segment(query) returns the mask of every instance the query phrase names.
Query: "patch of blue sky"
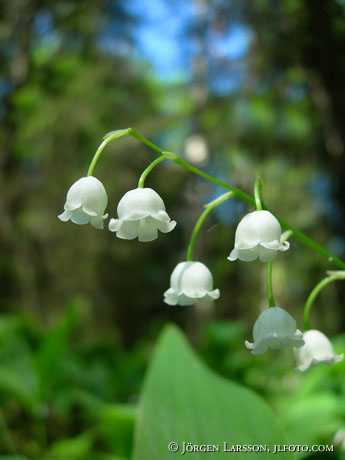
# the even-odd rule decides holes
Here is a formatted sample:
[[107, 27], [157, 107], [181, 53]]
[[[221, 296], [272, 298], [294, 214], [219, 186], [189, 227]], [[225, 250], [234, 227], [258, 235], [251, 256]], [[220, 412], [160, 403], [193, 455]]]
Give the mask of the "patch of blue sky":
[[209, 44], [212, 55], [218, 58], [225, 58], [234, 60], [244, 58], [247, 53], [252, 40], [252, 32], [250, 28], [245, 25], [240, 23], [236, 23], [229, 26], [226, 33], [215, 30], [209, 34]]
[[[225, 202], [213, 211], [221, 223], [225, 225], [234, 225], [247, 211], [248, 206], [240, 200], [230, 199]], [[223, 159], [219, 158], [213, 160], [206, 169], [208, 173], [226, 182], [231, 182], [231, 168], [228, 162]], [[228, 190], [216, 185], [212, 185], [211, 191], [205, 198], [205, 203], [215, 199], [223, 194]]]
[[0, 80], [0, 97], [2, 97], [6, 95], [13, 90], [13, 86], [10, 82], [3, 78], [1, 79]]
[[[136, 15], [139, 19], [133, 31], [138, 54], [149, 61], [156, 76], [160, 79], [166, 81], [186, 79], [191, 78], [191, 60], [195, 51], [192, 38], [187, 32], [195, 19], [195, 13], [192, 2], [185, 2], [178, 0], [171, 2], [164, 0], [151, 0], [149, 4], [137, 0], [128, 1], [129, 11]], [[207, 46], [210, 52], [209, 72], [214, 89], [219, 93], [224, 93], [238, 88], [243, 78], [243, 69], [235, 69], [222, 78], [218, 71], [218, 78], [213, 78], [214, 73], [212, 70], [213, 62], [224, 60], [235, 60], [242, 59], [248, 51], [252, 38], [252, 32], [248, 27], [240, 23], [233, 23], [225, 33], [214, 31], [209, 34]]]
[[40, 36], [45, 36], [50, 33], [52, 32], [53, 28], [52, 17], [50, 12], [45, 10], [43, 10], [35, 16], [34, 21], [34, 29], [36, 34]]
[[127, 57], [131, 55], [134, 51], [133, 47], [128, 37], [128, 34], [121, 33], [121, 31], [119, 31], [117, 26], [109, 25], [98, 35], [97, 45], [103, 52], [113, 56], [122, 56]]
[[208, 82], [210, 90], [215, 94], [219, 96], [227, 95], [228, 94], [239, 90], [243, 84], [247, 75], [247, 69], [245, 64], [238, 65], [236, 64], [232, 65], [228, 63], [223, 65], [221, 63], [217, 64], [214, 64], [209, 71], [208, 76]]
[[54, 26], [53, 19], [51, 14], [48, 10], [44, 10], [44, 9], [35, 16], [34, 21], [35, 41], [38, 46], [50, 52], [55, 51], [59, 46], [61, 42], [61, 38], [59, 34], [56, 30]]
[[[217, 217], [219, 221], [225, 225], [233, 225], [240, 220], [247, 211], [247, 205], [240, 201], [235, 199], [231, 199], [226, 201], [219, 206], [213, 211]], [[222, 187], [214, 186], [213, 192], [209, 196], [207, 201], [211, 201], [217, 198], [226, 192]]]
[[[186, 2], [182, 0], [171, 2], [167, 0], [152, 0], [145, 2], [138, 0], [129, 0], [126, 4], [126, 11], [135, 18], [131, 26], [125, 21], [122, 27], [116, 17], [110, 18], [99, 36], [98, 45], [106, 53], [120, 55], [130, 55], [148, 62], [156, 78], [165, 82], [187, 80], [191, 78], [191, 64], [195, 51], [192, 37], [189, 32], [196, 17], [192, 2]], [[243, 67], [226, 68], [222, 66], [222, 61], [240, 60], [246, 55], [252, 39], [252, 31], [242, 23], [237, 22], [230, 25], [226, 31], [213, 30], [209, 33], [207, 46], [210, 52], [209, 69], [209, 78], [210, 90], [220, 94], [224, 94], [238, 89], [244, 77]], [[35, 28], [38, 40], [42, 41], [46, 44], [56, 41], [54, 26], [50, 12], [44, 10], [35, 17]]]
[[179, 1], [171, 2], [164, 0], [150, 0], [150, 3], [146, 3], [139, 0], [133, 0], [128, 3], [129, 11], [136, 15], [139, 19], [133, 31], [135, 41], [138, 55], [149, 61], [157, 78], [163, 80], [173, 80], [187, 78], [189, 70], [187, 64], [187, 44], [183, 37], [183, 33], [192, 17], [192, 12], [191, 3]]
[[315, 208], [319, 215], [323, 215], [327, 217], [334, 226], [340, 225], [344, 218], [343, 212], [337, 203], [333, 198], [334, 189], [333, 184], [331, 177], [327, 174], [320, 172], [314, 174], [309, 183], [309, 189], [314, 198], [313, 202]]
[[210, 33], [209, 42], [211, 57], [211, 62], [209, 74], [209, 84], [211, 91], [219, 95], [224, 95], [238, 90], [242, 85], [247, 74], [247, 68], [245, 60], [252, 40], [252, 31], [245, 25], [238, 23], [229, 25], [227, 32], [220, 33], [216, 31]]

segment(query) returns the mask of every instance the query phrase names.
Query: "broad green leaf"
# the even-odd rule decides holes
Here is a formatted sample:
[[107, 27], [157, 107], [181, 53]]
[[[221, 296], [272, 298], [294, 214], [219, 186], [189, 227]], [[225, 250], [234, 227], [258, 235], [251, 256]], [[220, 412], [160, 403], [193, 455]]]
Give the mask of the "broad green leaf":
[[[273, 451], [273, 445], [284, 444], [284, 436], [270, 408], [255, 394], [247, 389], [215, 375], [202, 364], [190, 348], [183, 336], [176, 328], [170, 327], [163, 333], [146, 380], [140, 405], [134, 445], [134, 460], [165, 460], [181, 456], [184, 442], [199, 445], [211, 444], [219, 447], [219, 452], [214, 453], [196, 452], [192, 454], [194, 460], [204, 459], [205, 455], [219, 459], [227, 459], [234, 454], [224, 451], [224, 441], [228, 448], [232, 445], [255, 445], [270, 446]], [[293, 458], [292, 454], [263, 452], [260, 457], [267, 459]], [[236, 452], [236, 459], [258, 459], [258, 452]], [[179, 451], [173, 455], [168, 449], [168, 444], [173, 441], [179, 445]]]

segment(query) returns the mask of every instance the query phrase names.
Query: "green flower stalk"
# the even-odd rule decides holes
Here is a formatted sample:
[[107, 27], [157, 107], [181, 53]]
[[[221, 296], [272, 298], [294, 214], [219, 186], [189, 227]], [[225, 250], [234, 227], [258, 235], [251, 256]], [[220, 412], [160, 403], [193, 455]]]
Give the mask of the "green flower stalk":
[[197, 238], [204, 223], [210, 213], [217, 207], [227, 200], [231, 199], [235, 194], [232, 192], [227, 192], [216, 199], [212, 201], [205, 205], [205, 209], [199, 217], [194, 227], [187, 249], [186, 260], [191, 262], [193, 259], [193, 253]]
[[207, 301], [212, 301], [218, 299], [220, 295], [219, 289], [213, 289], [213, 277], [211, 272], [205, 264], [194, 260], [194, 250], [198, 236], [205, 221], [209, 214], [218, 206], [227, 200], [232, 198], [234, 192], [227, 192], [216, 199], [206, 204], [204, 210], [199, 217], [193, 229], [187, 249], [186, 257], [186, 261], [181, 262], [176, 266], [171, 275], [170, 282], [170, 287], [164, 292], [164, 301], [169, 305], [173, 306], [177, 305], [182, 306], [188, 306]]
[[310, 329], [310, 315], [311, 311], [316, 299], [322, 290], [327, 286], [335, 281], [340, 280], [345, 280], [345, 271], [327, 271], [328, 276], [323, 279], [313, 288], [308, 297], [305, 303], [304, 310], [304, 329], [306, 330]]
[[263, 209], [262, 198], [261, 200], [262, 185], [262, 181], [260, 176], [257, 176], [254, 187], [254, 197], [256, 209], [259, 211]]
[[271, 261], [267, 263], [267, 275], [266, 279], [267, 285], [267, 292], [268, 306], [270, 307], [274, 307], [277, 305], [276, 304], [273, 292], [273, 288], [272, 271], [272, 263]]
[[168, 156], [164, 155], [162, 155], [160, 156], [152, 162], [149, 165], [143, 172], [140, 177], [138, 183], [138, 188], [144, 188], [145, 181], [147, 177], [155, 167], [161, 163], [163, 161], [167, 160], [168, 158]]
[[[237, 198], [251, 206], [255, 206], [255, 199], [247, 193], [227, 182], [217, 178], [207, 173], [192, 165], [188, 162], [174, 153], [166, 151], [162, 149], [133, 128], [128, 128], [110, 132], [105, 136], [103, 141], [98, 148], [90, 164], [88, 175], [92, 175], [95, 167], [106, 146], [113, 141], [127, 136], [136, 139], [155, 153], [159, 155], [169, 155], [170, 159], [187, 171], [223, 188], [233, 192], [235, 198]], [[295, 239], [303, 245], [307, 247], [340, 269], [345, 270], [345, 262], [333, 254], [326, 248], [318, 243], [303, 232], [295, 228], [283, 219], [278, 218], [281, 225], [284, 230], [288, 230], [292, 232]]]
[[258, 259], [267, 264], [266, 280], [268, 304], [269, 308], [260, 315], [253, 329], [254, 342], [246, 345], [255, 354], [264, 352], [269, 348], [277, 348], [279, 344], [288, 343], [300, 348], [301, 366], [307, 368], [312, 362], [335, 362], [340, 358], [333, 353], [325, 337], [318, 331], [309, 331], [311, 336], [304, 335], [309, 340], [304, 341], [293, 318], [276, 304], [273, 293], [272, 270], [272, 261], [279, 251], [285, 251], [290, 248], [287, 240], [290, 236], [341, 270], [329, 272], [327, 277], [320, 281], [311, 292], [305, 304], [304, 313], [304, 323], [307, 330], [310, 326], [310, 313], [316, 298], [324, 287], [336, 280], [345, 278], [345, 262], [303, 232], [293, 227], [282, 219], [274, 216], [265, 205], [261, 197], [262, 181], [260, 177], [256, 178], [253, 196], [230, 184], [215, 177], [196, 167], [174, 153], [162, 149], [133, 128], [128, 128], [110, 132], [105, 135], [90, 163], [86, 177], [81, 178], [71, 186], [67, 194], [64, 212], [58, 217], [64, 222], [69, 220], [80, 225], [90, 223], [97, 228], [102, 228], [108, 199], [103, 184], [93, 176], [95, 168], [106, 147], [115, 140], [125, 137], [132, 137], [154, 152], [158, 157], [150, 163], [140, 176], [137, 188], [126, 193], [117, 206], [118, 219], [110, 219], [109, 229], [122, 239], [137, 239], [141, 241], [151, 241], [157, 238], [159, 231], [165, 233], [172, 231], [176, 224], [167, 214], [163, 200], [154, 190], [145, 187], [146, 178], [162, 161], [170, 160], [185, 170], [228, 191], [206, 205], [194, 226], [187, 249], [186, 260], [177, 265], [171, 276], [171, 286], [165, 293], [165, 302], [171, 305], [190, 305], [203, 300], [217, 299], [220, 294], [218, 289], [213, 289], [213, 277], [206, 265], [194, 260], [194, 250], [198, 236], [205, 221], [214, 208], [231, 198], [236, 198], [257, 209], [247, 214], [237, 226], [235, 237], [235, 245], [228, 258], [231, 262], [238, 259], [247, 262]]

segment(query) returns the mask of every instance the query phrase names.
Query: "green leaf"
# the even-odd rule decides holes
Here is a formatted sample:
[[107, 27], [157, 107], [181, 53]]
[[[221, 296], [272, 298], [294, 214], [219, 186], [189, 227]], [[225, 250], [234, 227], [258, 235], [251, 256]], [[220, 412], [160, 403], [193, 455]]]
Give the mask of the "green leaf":
[[34, 356], [32, 351], [27, 342], [22, 338], [16, 335], [9, 333], [6, 339], [6, 334], [0, 336], [0, 394], [5, 395], [6, 399], [13, 399], [24, 406], [28, 410], [34, 412], [39, 409], [40, 402], [38, 388], [38, 377], [34, 363]]
[[107, 404], [100, 412], [99, 417], [99, 421], [97, 425], [97, 429], [100, 434], [102, 439], [111, 449], [115, 454], [129, 458], [132, 451], [133, 437], [135, 414], [135, 410], [132, 406], [124, 405], [113, 405]]
[[[317, 444], [324, 440], [330, 440], [334, 434], [342, 424], [341, 418], [344, 408], [340, 403], [341, 401], [335, 397], [331, 393], [323, 392], [319, 392], [309, 396], [292, 398], [286, 401], [280, 408], [280, 413], [284, 413], [284, 418], [283, 422], [288, 434], [287, 436], [292, 444], [306, 445]], [[308, 452], [302, 452], [296, 455], [299, 459], [308, 456]], [[317, 423], [320, 419], [323, 423]]]
[[[229, 445], [267, 445], [284, 444], [284, 436], [271, 410], [259, 397], [249, 390], [215, 375], [202, 364], [192, 351], [181, 333], [175, 327], [168, 327], [160, 340], [145, 385], [140, 405], [134, 445], [134, 460], [165, 460], [181, 456], [184, 441], [199, 445], [212, 444], [219, 447], [219, 452], [212, 455], [218, 459], [228, 459], [232, 453], [224, 452], [224, 441]], [[258, 452], [236, 452], [236, 459], [258, 459]], [[292, 454], [264, 452], [261, 458], [293, 458]], [[172, 455], [168, 450], [168, 444], [173, 441], [179, 445], [179, 452]], [[193, 452], [193, 460], [204, 459], [206, 452]], [[213, 453], [206, 453], [207, 457]]]
[[62, 368], [64, 364], [64, 361], [70, 352], [69, 347], [69, 340], [78, 319], [77, 311], [73, 303], [67, 308], [63, 317], [45, 337], [36, 358], [37, 360], [37, 367], [40, 378], [40, 383], [41, 399], [49, 399], [55, 392], [55, 388], [59, 385], [59, 381], [63, 375]]
[[26, 379], [29, 380], [23, 370], [23, 374], [13, 369], [8, 369], [0, 367], [0, 393], [4, 393], [13, 398], [19, 402], [30, 411], [34, 412], [38, 410], [39, 402], [37, 397], [37, 393], [36, 389], [28, 385]]
[[85, 457], [90, 453], [92, 446], [92, 440], [90, 436], [86, 433], [77, 437], [69, 439], [65, 439], [57, 442], [53, 444], [49, 451], [44, 458], [46, 460], [85, 460]]
[[20, 456], [14, 455], [0, 455], [0, 460], [28, 460], [27, 457]]

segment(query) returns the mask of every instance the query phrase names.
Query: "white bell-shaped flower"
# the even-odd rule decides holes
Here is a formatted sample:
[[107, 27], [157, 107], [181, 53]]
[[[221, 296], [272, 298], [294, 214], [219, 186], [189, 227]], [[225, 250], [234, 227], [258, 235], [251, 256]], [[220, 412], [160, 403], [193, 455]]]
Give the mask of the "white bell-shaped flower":
[[289, 249], [289, 242], [282, 240], [282, 231], [278, 220], [269, 211], [263, 210], [259, 210], [250, 213], [243, 217], [237, 227], [235, 235], [235, 245], [227, 260], [234, 261], [237, 259], [247, 262], [252, 261], [258, 258], [264, 262], [272, 260], [278, 251], [285, 251]]
[[142, 242], [148, 242], [157, 239], [158, 235], [158, 230], [164, 233], [168, 233], [174, 229], [176, 225], [175, 221], [171, 220], [166, 211], [164, 203], [161, 197], [151, 188], [137, 188], [127, 192], [121, 199], [117, 207], [118, 219], [111, 219], [109, 223], [109, 230], [116, 233], [118, 238], [131, 240], [137, 238]]
[[269, 307], [260, 314], [253, 327], [253, 343], [246, 341], [245, 344], [248, 349], [254, 354], [261, 354], [265, 352], [269, 349], [276, 350], [287, 346], [300, 347], [304, 344], [302, 332], [296, 328], [296, 320], [286, 311], [279, 307]]
[[215, 300], [219, 298], [220, 294], [219, 289], [213, 289], [213, 277], [209, 269], [203, 264], [203, 263], [190, 261], [179, 263], [172, 272], [170, 280], [170, 287], [164, 294], [164, 302], [170, 305], [178, 305], [183, 306], [192, 305], [199, 301], [208, 300]]
[[75, 224], [82, 225], [90, 223], [93, 226], [98, 229], [103, 229], [104, 221], [107, 217], [107, 214], [104, 214], [108, 201], [107, 193], [102, 183], [96, 178], [92, 176], [83, 177], [76, 181], [70, 188], [67, 193], [66, 200], [64, 207], [64, 212], [57, 216], [61, 221], [66, 222], [70, 220]]
[[297, 362], [297, 370], [304, 371], [314, 365], [321, 363], [328, 363], [330, 364], [339, 362], [343, 360], [344, 354], [338, 355], [334, 352], [332, 344], [325, 334], [317, 330], [309, 330], [302, 335], [305, 343], [302, 347], [295, 350]]

